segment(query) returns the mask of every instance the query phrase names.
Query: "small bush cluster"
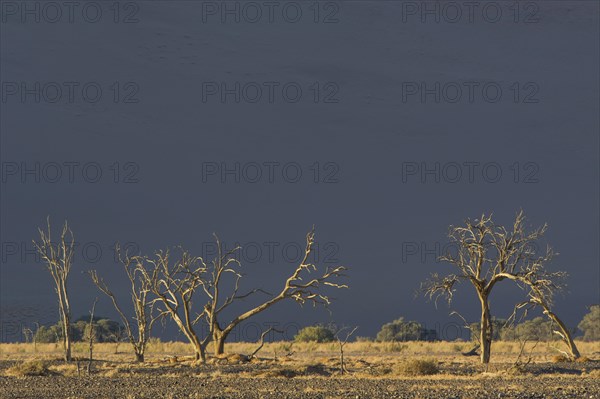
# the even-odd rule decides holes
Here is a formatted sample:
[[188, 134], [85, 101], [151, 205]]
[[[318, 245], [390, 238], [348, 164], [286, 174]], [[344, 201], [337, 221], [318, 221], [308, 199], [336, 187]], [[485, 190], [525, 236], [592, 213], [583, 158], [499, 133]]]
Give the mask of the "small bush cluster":
[[439, 373], [439, 369], [438, 364], [435, 360], [411, 359], [412, 360], [407, 360], [401, 363], [397, 366], [396, 371], [400, 374], [409, 376], [432, 375]]
[[318, 342], [316, 343], [332, 342], [335, 340], [335, 336], [334, 332], [332, 328], [320, 325], [316, 325], [314, 326], [304, 327], [295, 335], [294, 340], [297, 342]]
[[589, 313], [585, 315], [581, 322], [579, 323], [578, 328], [584, 332], [583, 341], [596, 341], [600, 340], [600, 305], [592, 305], [589, 310]]
[[389, 323], [384, 324], [378, 333], [376, 339], [379, 342], [389, 342], [427, 340], [437, 340], [437, 335], [435, 330], [426, 329], [423, 325], [415, 321], [404, 321], [403, 317], [400, 318]]
[[[104, 317], [94, 317], [93, 328], [95, 342], [115, 342], [120, 340], [124, 327], [119, 323]], [[57, 322], [56, 324], [48, 326], [40, 326], [35, 335], [36, 342], [41, 343], [52, 343], [61, 342], [63, 333], [61, 323]], [[90, 333], [89, 321], [89, 317], [82, 316], [71, 324], [71, 328], [70, 335], [73, 342], [84, 341], [88, 342]]]

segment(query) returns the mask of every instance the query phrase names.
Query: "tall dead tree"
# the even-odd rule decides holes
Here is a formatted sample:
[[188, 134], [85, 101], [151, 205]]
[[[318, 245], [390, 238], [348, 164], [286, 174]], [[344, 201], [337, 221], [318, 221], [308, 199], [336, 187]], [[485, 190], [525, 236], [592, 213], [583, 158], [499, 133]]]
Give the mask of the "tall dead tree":
[[116, 250], [120, 264], [122, 265], [130, 285], [129, 293], [133, 307], [133, 316], [131, 320], [126, 316], [118, 302], [116, 297], [102, 278], [98, 276], [97, 272], [93, 270], [89, 272], [91, 279], [98, 289], [110, 298], [114, 307], [119, 315], [125, 328], [125, 333], [134, 350], [135, 356], [137, 362], [144, 362], [144, 356], [146, 347], [153, 325], [159, 316], [154, 314], [154, 305], [150, 296], [151, 284], [154, 278], [144, 278], [144, 259], [140, 256], [130, 256], [126, 253], [123, 255], [119, 246], [117, 246]]
[[201, 258], [192, 256], [189, 252], [181, 249], [181, 255], [175, 260], [171, 260], [171, 250], [158, 251], [153, 258], [145, 258], [144, 263], [139, 270], [149, 289], [156, 297], [151, 303], [159, 305], [159, 316], [168, 316], [174, 321], [193, 347], [196, 360], [206, 361], [206, 347], [210, 341], [209, 335], [201, 339], [197, 331], [196, 325], [205, 314], [205, 310], [198, 314], [193, 313], [193, 303], [194, 295], [198, 289], [205, 284], [206, 267]]
[[[209, 265], [205, 265], [209, 272], [202, 287], [208, 299], [203, 314], [209, 328], [209, 334], [213, 342], [215, 355], [224, 354], [224, 345], [228, 336], [239, 324], [264, 311], [279, 302], [287, 299], [291, 299], [302, 305], [308, 302], [315, 306], [319, 305], [328, 306], [332, 299], [320, 291], [321, 286], [328, 286], [336, 288], [347, 288], [347, 285], [337, 283], [332, 280], [344, 276], [345, 267], [341, 266], [326, 270], [316, 277], [310, 279], [310, 273], [318, 271], [317, 267], [309, 261], [313, 250], [315, 233], [313, 228], [306, 236], [306, 244], [303, 259], [286, 280], [282, 288], [276, 296], [269, 295], [269, 299], [231, 319], [227, 324], [221, 324], [219, 320], [221, 312], [237, 301], [258, 293], [269, 294], [261, 289], [256, 288], [242, 294], [239, 293], [240, 280], [243, 275], [238, 271], [241, 265], [234, 256], [239, 247], [233, 249], [229, 251], [223, 251], [220, 240], [215, 236], [217, 247], [217, 256]], [[226, 275], [233, 276], [233, 287], [229, 294], [224, 295], [225, 286], [223, 282]]]
[[55, 244], [52, 242], [50, 220], [48, 216], [47, 221], [47, 231], [38, 228], [40, 239], [39, 243], [33, 239], [33, 244], [45, 264], [53, 279], [55, 291], [57, 295], [59, 310], [59, 314], [62, 330], [62, 339], [64, 356], [64, 360], [68, 362], [72, 360], [71, 351], [71, 311], [68, 293], [67, 284], [68, 277], [72, 267], [75, 243], [73, 233], [65, 220], [60, 236], [60, 241]]
[[422, 285], [426, 295], [435, 300], [440, 296], [445, 296], [450, 303], [457, 284], [464, 281], [468, 282], [475, 288], [481, 308], [480, 325], [480, 335], [481, 363], [489, 364], [492, 339], [493, 335], [489, 299], [490, 293], [497, 283], [506, 279], [513, 279], [526, 274], [536, 265], [542, 267], [552, 256], [551, 250], [541, 255], [536, 254], [537, 242], [545, 233], [547, 225], [526, 232], [524, 212], [520, 211], [516, 216], [513, 226], [508, 229], [494, 223], [491, 216], [482, 215], [481, 218], [473, 220], [467, 219], [464, 226], [450, 226], [449, 239], [457, 249], [457, 253], [444, 255], [441, 259], [453, 265], [458, 272], [441, 277], [436, 273]]
[[99, 298], [95, 298], [93, 305], [90, 312], [90, 319], [89, 323], [87, 327], [88, 340], [89, 344], [89, 352], [87, 368], [87, 372], [88, 378], [91, 374], [91, 372], [93, 357], [93, 352], [94, 342], [96, 339], [96, 332], [94, 324], [94, 317], [95, 309], [98, 299]]

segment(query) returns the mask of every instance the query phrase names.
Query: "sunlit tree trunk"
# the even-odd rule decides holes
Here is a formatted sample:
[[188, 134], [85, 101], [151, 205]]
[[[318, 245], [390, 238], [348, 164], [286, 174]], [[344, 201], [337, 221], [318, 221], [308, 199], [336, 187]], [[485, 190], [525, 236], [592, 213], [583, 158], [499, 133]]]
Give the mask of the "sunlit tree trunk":
[[480, 342], [481, 356], [480, 354], [481, 363], [485, 364], [489, 364], [491, 350], [492, 336], [492, 330], [490, 312], [488, 297], [486, 293], [480, 293], [479, 296], [481, 304], [480, 336]]
[[560, 320], [556, 314], [552, 312], [548, 309], [545, 309], [545, 313], [551, 320], [557, 324], [561, 338], [567, 346], [569, 351], [569, 356], [572, 360], [576, 359], [580, 357], [580, 353], [572, 337], [572, 335], [564, 323]]

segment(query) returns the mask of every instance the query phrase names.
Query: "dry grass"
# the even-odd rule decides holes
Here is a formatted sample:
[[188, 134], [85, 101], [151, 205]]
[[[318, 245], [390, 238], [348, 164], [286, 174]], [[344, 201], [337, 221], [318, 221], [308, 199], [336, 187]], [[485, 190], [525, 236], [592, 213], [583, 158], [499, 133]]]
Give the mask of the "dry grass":
[[[472, 344], [468, 342], [424, 342], [420, 341], [393, 343], [386, 343], [362, 341], [347, 343], [344, 352], [350, 356], [360, 356], [364, 358], [369, 356], [382, 357], [426, 356], [440, 358], [457, 358], [461, 353], [471, 348]], [[307, 343], [267, 342], [257, 356], [262, 357], [282, 358], [292, 351], [295, 357], [314, 357], [315, 355], [334, 356], [338, 353], [337, 343]], [[0, 348], [1, 359], [24, 360], [34, 356], [42, 358], [61, 358], [61, 346], [54, 344], [37, 344], [36, 349], [32, 343], [1, 343]], [[183, 342], [162, 342], [153, 339], [147, 349], [147, 359], [152, 360], [164, 359], [169, 356], [188, 357], [191, 353], [190, 344]], [[125, 343], [118, 344], [119, 351], [115, 354], [115, 343], [99, 343], [94, 346], [95, 358], [106, 360], [117, 360], [130, 361], [134, 356], [131, 346]], [[561, 345], [556, 342], [540, 343], [528, 342], [523, 352], [533, 356], [533, 360], [542, 361], [551, 361], [553, 356], [558, 353], [554, 347]], [[518, 353], [521, 345], [517, 342], [499, 341], [492, 344], [493, 358], [511, 361]], [[600, 358], [600, 342], [589, 342], [577, 341], [578, 347], [583, 356], [593, 359]], [[226, 348], [227, 353], [247, 354], [252, 353], [257, 347], [257, 343], [227, 343]], [[75, 343], [73, 350], [74, 356], [83, 358], [87, 356], [88, 347], [86, 343]]]
[[17, 377], [32, 376], [39, 376], [48, 375], [50, 372], [47, 363], [39, 359], [33, 359], [19, 363], [11, 367], [6, 370], [6, 375], [11, 376]]
[[554, 355], [551, 360], [552, 360], [552, 363], [558, 363], [569, 362], [569, 358], [563, 355]]
[[[209, 358], [210, 370], [205, 372], [193, 359], [189, 344], [182, 342], [160, 342], [154, 339], [146, 353], [146, 363], [138, 364], [134, 362], [135, 357], [129, 345], [119, 344], [119, 352], [115, 353], [115, 344], [104, 343], [96, 344], [94, 350], [94, 371], [96, 375], [107, 377], [133, 377], [146, 374], [175, 377], [183, 373], [190, 376], [201, 375], [217, 378], [231, 378], [226, 367], [236, 367], [235, 378], [260, 378], [264, 377], [297, 378], [327, 378], [334, 375], [341, 378], [415, 378], [446, 379], [503, 377], [518, 358], [520, 347], [519, 342], [495, 342], [492, 347], [492, 363], [484, 374], [478, 357], [464, 357], [461, 353], [473, 348], [470, 342], [419, 342], [381, 343], [365, 341], [348, 343], [345, 348], [346, 366], [350, 374], [340, 376], [339, 348], [333, 343], [296, 343], [284, 342], [266, 343], [255, 359], [249, 360], [244, 356], [254, 351], [257, 343], [227, 343], [225, 355]], [[46, 373], [73, 377], [79, 374], [75, 364], [62, 364], [60, 347], [54, 344], [38, 344], [35, 350], [32, 344], [0, 344], [1, 359], [21, 362], [7, 371], [7, 375], [37, 375]], [[525, 345], [524, 356], [531, 359], [532, 364], [566, 360], [556, 356], [556, 342]], [[577, 342], [584, 361], [592, 359], [600, 360], [600, 342]], [[584, 372], [578, 378], [598, 377], [597, 367], [593, 366], [590, 371], [582, 364]], [[75, 356], [83, 361], [86, 357], [83, 346], [75, 351]], [[518, 378], [521, 373], [515, 371], [509, 377]]]

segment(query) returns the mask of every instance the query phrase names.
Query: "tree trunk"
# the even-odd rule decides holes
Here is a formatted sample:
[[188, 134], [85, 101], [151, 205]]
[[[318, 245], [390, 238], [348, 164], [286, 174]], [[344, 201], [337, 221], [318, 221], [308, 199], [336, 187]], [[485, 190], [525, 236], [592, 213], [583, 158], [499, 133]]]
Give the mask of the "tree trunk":
[[344, 374], [345, 370], [344, 359], [344, 355], [343, 348], [344, 347], [340, 346], [340, 370], [342, 375]]
[[68, 315], [63, 315], [63, 340], [64, 358], [66, 362], [70, 362], [72, 359], [71, 349], [70, 326], [70, 321]]
[[66, 362], [70, 362], [72, 360], [71, 347], [71, 341], [69, 336], [65, 337], [65, 344], [64, 342], [65, 348], [65, 360]]
[[480, 345], [481, 353], [480, 358], [482, 364], [488, 364], [490, 359], [492, 336], [490, 314], [488, 298], [486, 294], [480, 294], [481, 308], [480, 333]]
[[201, 349], [198, 346], [195, 351], [195, 359], [196, 361], [200, 360], [204, 365], [206, 362], [206, 356], [205, 351]]
[[569, 349], [571, 360], [576, 359], [580, 357], [580, 353], [575, 343], [569, 330], [559, 318], [554, 313], [547, 309], [546, 308], [546, 313], [549, 318], [557, 324], [559, 328], [562, 335], [562, 339], [568, 347]]
[[197, 339], [197, 336], [193, 335], [191, 341], [194, 347], [195, 356], [195, 360], [198, 361], [200, 360], [204, 365], [206, 362], [206, 349], [204, 345]]
[[194, 348], [195, 356], [195, 360], [197, 361], [201, 359], [202, 363], [206, 363], [206, 356], [205, 349], [199, 341], [196, 335], [191, 335], [188, 337], [190, 341]]
[[136, 352], [135, 354], [136, 358], [136, 362], [143, 363], [145, 361], [144, 357], [144, 353], [140, 353]]
[[224, 352], [224, 346], [226, 338], [228, 334], [224, 333], [220, 330], [215, 330], [213, 333], [213, 344], [214, 354], [215, 356], [222, 355]]

